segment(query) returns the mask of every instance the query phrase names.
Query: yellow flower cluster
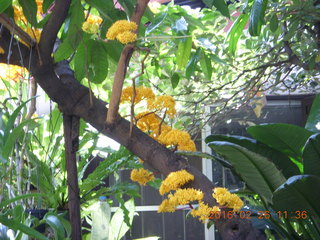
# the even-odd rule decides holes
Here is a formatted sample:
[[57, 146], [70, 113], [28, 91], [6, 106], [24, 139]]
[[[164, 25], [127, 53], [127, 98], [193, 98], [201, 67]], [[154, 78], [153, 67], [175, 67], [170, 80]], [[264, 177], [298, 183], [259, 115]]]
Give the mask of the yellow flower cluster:
[[148, 99], [148, 109], [150, 110], [152, 109], [158, 111], [164, 109], [166, 109], [166, 114], [171, 118], [173, 118], [176, 113], [175, 105], [175, 101], [173, 97], [168, 95], [164, 95], [162, 96], [157, 96], [156, 98], [152, 98]]
[[187, 170], [179, 170], [181, 171], [171, 172], [165, 179], [162, 183], [159, 190], [160, 194], [163, 195], [168, 192], [179, 188], [189, 182], [194, 180], [194, 176], [186, 171]]
[[163, 200], [163, 201], [159, 207], [158, 212], [174, 212], [177, 206], [180, 205], [184, 205], [189, 203], [193, 201], [201, 201], [203, 198], [203, 194], [201, 191], [191, 188], [187, 188], [185, 189], [178, 189], [174, 194], [170, 194], [168, 195], [168, 199]]
[[[17, 24], [22, 27], [27, 34], [32, 38], [39, 42], [42, 30], [37, 28], [31, 27], [28, 25], [27, 20], [24, 15], [23, 12], [22, 8], [19, 6], [13, 6], [14, 12], [14, 19]], [[42, 1], [37, 0], [38, 9], [38, 13], [37, 16], [40, 17], [42, 16]], [[25, 45], [29, 45], [29, 44], [22, 41]]]
[[116, 21], [108, 30], [107, 35], [106, 35], [108, 39], [113, 40], [117, 39], [120, 42], [124, 44], [125, 44], [136, 41], [137, 39], [137, 34], [131, 32], [137, 30], [138, 27], [136, 23], [125, 20], [118, 20], [120, 21]]
[[24, 68], [19, 66], [0, 63], [0, 78], [6, 80], [12, 80], [16, 82], [17, 82], [21, 79], [25, 79], [28, 73], [27, 69]]
[[195, 143], [192, 140], [190, 136], [186, 131], [182, 131], [177, 129], [172, 129], [171, 131], [167, 132], [163, 132], [157, 139], [159, 142], [167, 146], [177, 146], [177, 149], [181, 151], [196, 151]]
[[[86, 20], [83, 24], [82, 27], [83, 31], [87, 32], [91, 34], [95, 34], [99, 31], [99, 27], [102, 22], [103, 21], [101, 17], [90, 14], [89, 14]], [[85, 14], [87, 14], [86, 11]]]
[[[153, 93], [152, 89], [142, 86], [140, 86], [135, 88], [135, 93], [136, 93], [135, 97], [135, 101], [134, 103], [136, 104], [144, 100], [155, 98], [155, 94]], [[121, 103], [128, 102], [132, 103], [133, 93], [133, 87], [131, 86], [123, 89], [121, 99]]]
[[212, 195], [220, 205], [227, 206], [225, 207], [231, 208], [235, 211], [239, 211], [242, 207], [244, 203], [243, 202], [239, 197], [235, 194], [230, 193], [226, 188], [215, 188], [213, 189], [214, 193]]
[[194, 217], [199, 217], [199, 220], [204, 223], [206, 220], [210, 218], [210, 215], [215, 213], [216, 212], [220, 212], [220, 211], [219, 207], [215, 206], [214, 207], [210, 207], [202, 201], [200, 201], [199, 204], [198, 208], [191, 211], [191, 215]]
[[0, 48], [0, 54], [4, 54], [5, 52], [5, 51], [1, 46]]
[[131, 180], [137, 182], [141, 185], [146, 185], [147, 182], [154, 180], [155, 177], [154, 177], [153, 173], [143, 168], [139, 168], [141, 169], [133, 169], [130, 176]]
[[[134, 103], [136, 104], [146, 99], [147, 103], [148, 112], [143, 112], [139, 114], [135, 117], [137, 121], [137, 127], [141, 129], [142, 131], [147, 132], [154, 138], [164, 145], [177, 147], [178, 150], [185, 151], [195, 151], [196, 149], [195, 145], [190, 136], [187, 132], [175, 129], [173, 129], [164, 123], [162, 119], [155, 113], [165, 109], [166, 114], [172, 119], [176, 113], [175, 105], [175, 101], [173, 97], [166, 95], [160, 96], [156, 96], [151, 89], [143, 86], [135, 88], [135, 96]], [[131, 103], [133, 95], [133, 87], [128, 87], [123, 89], [121, 99], [121, 103], [127, 102]]]

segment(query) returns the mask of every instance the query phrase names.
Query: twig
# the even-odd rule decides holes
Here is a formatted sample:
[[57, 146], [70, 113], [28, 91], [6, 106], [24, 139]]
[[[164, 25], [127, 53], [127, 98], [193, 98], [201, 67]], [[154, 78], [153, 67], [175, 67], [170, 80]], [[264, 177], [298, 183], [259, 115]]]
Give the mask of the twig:
[[25, 32], [10, 18], [6, 15], [6, 14], [2, 13], [0, 15], [0, 23], [4, 25], [5, 27], [11, 31], [14, 31], [15, 35], [17, 35], [20, 39], [31, 47], [35, 46], [36, 44], [36, 40], [31, 37]]
[[146, 55], [145, 56], [141, 62], [141, 72], [137, 74], [137, 75], [132, 78], [133, 94], [131, 102], [131, 117], [130, 132], [129, 136], [131, 136], [134, 122], [135, 115], [134, 110], [136, 94], [136, 90], [135, 79], [143, 75], [144, 73], [145, 65], [145, 61], [147, 58], [150, 52], [150, 49], [148, 48], [138, 48], [139, 50], [143, 50], [147, 51]]

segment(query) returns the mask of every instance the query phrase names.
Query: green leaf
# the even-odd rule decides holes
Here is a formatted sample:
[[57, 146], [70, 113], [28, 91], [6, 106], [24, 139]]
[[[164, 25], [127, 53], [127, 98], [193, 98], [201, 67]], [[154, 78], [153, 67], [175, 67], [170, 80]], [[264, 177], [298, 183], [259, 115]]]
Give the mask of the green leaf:
[[240, 136], [230, 135], [209, 135], [205, 140], [206, 144], [213, 141], [224, 141], [236, 144], [265, 157], [269, 160], [273, 162], [286, 178], [288, 178], [292, 176], [301, 174], [297, 166], [291, 161], [289, 157], [282, 153], [264, 144], [258, 142], [250, 138]]
[[[119, 208], [118, 208], [116, 212], [114, 214], [110, 222], [109, 231], [109, 239], [120, 240], [126, 233], [130, 228], [124, 221], [125, 217], [123, 209]], [[124, 205], [127, 210], [129, 211], [129, 215], [128, 215], [131, 226], [133, 220], [135, 209], [134, 200], [132, 197], [131, 199], [127, 201]]]
[[246, 130], [252, 137], [261, 142], [275, 149], [300, 162], [302, 161], [302, 154], [303, 148], [305, 144], [308, 139], [313, 133], [305, 129], [295, 125], [280, 123], [276, 124], [264, 124], [250, 127]]
[[319, 189], [320, 187], [320, 179], [318, 176], [308, 175], [298, 175], [290, 178], [274, 192], [273, 199], [274, 204], [274, 208], [278, 211], [285, 211], [289, 212], [302, 211], [307, 211], [308, 217], [312, 216], [316, 219], [320, 219], [320, 203], [319, 205], [320, 193]]
[[175, 72], [171, 77], [171, 82], [173, 90], [174, 89], [178, 86], [180, 78], [179, 74]]
[[180, 41], [178, 45], [178, 49], [176, 55], [176, 59], [177, 65], [179, 69], [183, 69], [186, 65], [188, 63], [191, 52], [192, 46], [192, 37], [188, 37], [182, 41]]
[[106, 43], [104, 43], [104, 47], [105, 47], [110, 60], [117, 64], [120, 58], [121, 53], [124, 46], [125, 45], [123, 45], [117, 41], [109, 41]]
[[210, 8], [212, 8], [212, 6], [215, 6], [220, 13], [224, 16], [230, 18], [230, 15], [228, 7], [225, 1], [223, 0], [203, 0], [204, 3]]
[[131, 18], [132, 15], [135, 9], [136, 0], [118, 0], [118, 1], [125, 11], [127, 15], [127, 16]]
[[43, 219], [53, 230], [54, 234], [56, 240], [64, 240], [65, 238], [64, 239], [65, 234], [65, 230], [63, 225], [57, 216], [50, 212], [46, 214]]
[[43, 12], [46, 12], [51, 5], [54, 1], [55, 0], [43, 0], [42, 8]]
[[226, 142], [216, 141], [208, 144], [212, 149], [221, 155], [232, 164], [234, 168], [237, 173], [246, 183], [248, 187], [257, 193], [263, 198], [270, 203], [272, 203], [272, 194], [280, 185], [284, 183], [286, 179], [284, 177], [281, 172], [277, 169], [275, 165], [266, 158], [247, 149], [235, 144]]
[[210, 81], [212, 76], [212, 66], [210, 58], [208, 57], [204, 51], [202, 51], [200, 57], [200, 64], [202, 71], [205, 75], [207, 81]]
[[35, 98], [36, 97], [33, 97], [24, 102], [14, 110], [14, 111], [10, 116], [6, 125], [6, 127], [4, 131], [3, 138], [3, 142], [6, 142], [6, 140], [8, 137], [10, 133], [14, 128], [14, 123], [21, 110], [25, 107], [28, 102]]
[[73, 0], [69, 10], [71, 17], [70, 15], [69, 21], [65, 21], [69, 24], [66, 24], [67, 29], [67, 33], [66, 36], [63, 41], [59, 46], [55, 54], [54, 53], [54, 58], [55, 62], [58, 62], [68, 58], [75, 52], [82, 39], [83, 32], [82, 29], [82, 25], [85, 19], [84, 18], [83, 7], [80, 0]]
[[229, 39], [229, 43], [228, 47], [229, 51], [233, 54], [235, 54], [237, 48], [237, 44], [239, 39], [242, 34], [242, 32], [247, 23], [249, 16], [248, 14], [241, 14], [233, 24], [230, 29], [227, 35], [226, 40], [227, 42]]
[[270, 20], [270, 29], [272, 32], [276, 32], [276, 29], [277, 31], [279, 25], [279, 21], [277, 15], [275, 14], [274, 13]]
[[155, 18], [153, 23], [148, 26], [145, 33], [147, 35], [154, 30], [160, 26], [167, 16], [167, 12], [165, 12], [161, 14]]
[[[216, 155], [212, 155], [207, 153], [199, 152], [180, 151], [178, 151], [176, 152], [176, 153], [183, 156], [188, 156], [200, 158], [211, 159], [219, 162], [222, 166], [230, 169], [233, 170], [233, 166], [228, 162], [224, 159]], [[237, 174], [236, 172], [235, 174]]]
[[40, 233], [32, 228], [29, 227], [19, 222], [12, 219], [8, 219], [8, 218], [2, 215], [0, 215], [0, 223], [6, 226], [15, 231], [20, 231], [28, 235], [29, 236], [39, 240], [49, 240], [45, 236]]
[[98, 84], [103, 82], [106, 78], [108, 73], [108, 59], [107, 50], [105, 47], [103, 42], [91, 40], [89, 43], [89, 67], [88, 65], [89, 71], [89, 80], [90, 80], [94, 83]]
[[34, 121], [33, 119], [28, 119], [19, 124], [18, 126], [13, 129], [11, 133], [6, 140], [4, 144], [2, 152], [2, 157], [7, 160], [12, 151], [15, 145], [15, 141], [16, 141], [20, 134], [24, 133], [23, 128]]
[[86, 77], [86, 72], [87, 62], [88, 60], [86, 51], [87, 47], [84, 45], [87, 43], [81, 42], [82, 43], [78, 46], [77, 51], [74, 57], [74, 62], [75, 76], [78, 81], [80, 81], [84, 78]]
[[[307, 129], [314, 132], [319, 132], [320, 130], [320, 94], [317, 94], [314, 99], [312, 105], [307, 121], [305, 127]], [[319, 128], [317, 128], [317, 123], [319, 126]]]
[[308, 140], [304, 148], [303, 155], [304, 174], [307, 174], [316, 175], [320, 176], [320, 133], [311, 136]]
[[284, 35], [283, 40], [288, 41], [296, 34], [298, 30], [298, 26], [300, 25], [300, 21], [296, 20], [294, 21], [292, 21], [288, 27], [288, 32]]
[[34, 26], [37, 24], [37, 5], [35, 0], [18, 0], [18, 1], [21, 6], [23, 10], [24, 15], [28, 21], [29, 22]]
[[192, 75], [193, 76], [196, 69], [197, 64], [199, 59], [200, 52], [200, 48], [199, 50], [198, 48], [195, 54], [194, 53], [190, 60], [188, 64], [187, 63], [186, 72], [186, 78], [189, 79], [190, 79]]
[[110, 221], [111, 211], [109, 204], [105, 201], [106, 202], [96, 202], [93, 207], [92, 218], [91, 239], [92, 240], [108, 240], [109, 234], [109, 225]]
[[0, 14], [4, 11], [12, 4], [12, 0], [1, 0], [0, 9]]
[[252, 6], [249, 23], [249, 31], [252, 37], [253, 36], [259, 36], [259, 35], [261, 31], [261, 27], [264, 22], [264, 18], [265, 12], [268, 2], [268, 0], [255, 0]]
[[25, 194], [14, 197], [15, 198], [5, 200], [0, 203], [0, 209], [2, 209], [10, 204], [19, 200], [28, 198], [37, 197], [44, 197], [47, 195], [40, 193], [31, 193], [29, 194]]
[[108, 18], [108, 20], [112, 20], [111, 14], [112, 16], [112, 12], [115, 8], [114, 7], [114, 3], [113, 1], [105, 0], [86, 0], [87, 3], [98, 10], [102, 17], [103, 16], [104, 18]]

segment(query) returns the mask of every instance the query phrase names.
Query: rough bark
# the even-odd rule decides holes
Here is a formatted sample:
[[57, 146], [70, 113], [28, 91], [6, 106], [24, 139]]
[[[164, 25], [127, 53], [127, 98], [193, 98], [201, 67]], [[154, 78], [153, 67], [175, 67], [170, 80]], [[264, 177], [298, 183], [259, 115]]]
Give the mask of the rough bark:
[[81, 240], [82, 238], [81, 224], [80, 203], [78, 180], [77, 163], [77, 159], [76, 154], [78, 150], [79, 146], [79, 132], [80, 120], [78, 117], [66, 115], [64, 113], [63, 117], [64, 133], [65, 144], [66, 166], [67, 173], [68, 193], [68, 203], [69, 217], [71, 224], [72, 230], [71, 235], [71, 239], [76, 240]]
[[[106, 107], [107, 103], [89, 94], [89, 89], [78, 82], [66, 62], [62, 62], [57, 65], [53, 61], [51, 57], [53, 45], [55, 39], [59, 23], [61, 25], [66, 15], [70, 1], [61, 0], [56, 2], [56, 8], [61, 13], [53, 15], [44, 29], [39, 44], [40, 48], [29, 48], [21, 44], [19, 50], [16, 42], [11, 46], [11, 50], [10, 64], [21, 65], [22, 61], [25, 66], [29, 66], [29, 59], [31, 59], [30, 66], [30, 71], [38, 83], [44, 90], [52, 100], [58, 104], [60, 110], [65, 114], [82, 118], [94, 127], [100, 132], [113, 139], [125, 147], [133, 153], [145, 161], [155, 169], [166, 175], [173, 171], [185, 169], [195, 176], [195, 180], [189, 186], [203, 191], [204, 195], [204, 201], [211, 205], [216, 205], [215, 201], [212, 197], [212, 189], [215, 187], [213, 183], [197, 169], [189, 165], [188, 161], [181, 156], [175, 154], [144, 133], [134, 126], [130, 135], [130, 122], [119, 116], [111, 126], [106, 124], [106, 118], [108, 109]], [[251, 239], [262, 239], [257, 231], [252, 226], [249, 220], [239, 219], [227, 219], [216, 224], [224, 239]], [[7, 58], [9, 50], [9, 45], [11, 37], [10, 31], [3, 26], [0, 36], [0, 46], [6, 51], [5, 54], [0, 54], [0, 62], [7, 62]], [[144, 9], [148, 1], [146, 0], [139, 0], [135, 13], [132, 19], [140, 21]]]

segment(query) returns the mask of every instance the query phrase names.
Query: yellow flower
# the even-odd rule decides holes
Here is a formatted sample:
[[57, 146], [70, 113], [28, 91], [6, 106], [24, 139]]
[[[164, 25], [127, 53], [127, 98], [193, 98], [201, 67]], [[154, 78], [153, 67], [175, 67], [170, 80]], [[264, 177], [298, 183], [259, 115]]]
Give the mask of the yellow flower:
[[16, 82], [17, 82], [22, 79], [24, 79], [26, 78], [28, 73], [27, 69], [24, 68], [19, 66], [6, 64], [0, 63], [0, 78], [6, 80], [12, 80]]
[[116, 21], [108, 30], [107, 35], [106, 35], [108, 39], [113, 40], [117, 39], [119, 41], [124, 44], [128, 44], [127, 43], [136, 41], [137, 37], [137, 35], [131, 31], [136, 31], [138, 27], [136, 23], [125, 20], [118, 20], [120, 21]]
[[125, 32], [118, 34], [116, 38], [117, 38], [117, 40], [123, 44], [126, 44], [131, 42], [135, 42], [137, 39], [137, 34], [134, 33], [129, 31], [125, 31]]
[[89, 14], [86, 20], [83, 24], [82, 27], [83, 31], [87, 32], [91, 34], [95, 34], [99, 31], [99, 27], [102, 22], [102, 18], [101, 17], [90, 14]]
[[5, 51], [1, 46], [0, 48], [0, 54], [4, 54], [5, 52]]
[[171, 172], [162, 183], [159, 190], [160, 194], [163, 195], [168, 192], [172, 190], [175, 190], [179, 188], [189, 182], [194, 180], [194, 176], [186, 171], [187, 170], [179, 170], [181, 171]]
[[130, 176], [131, 180], [137, 182], [141, 185], [146, 185], [147, 182], [154, 180], [155, 177], [154, 177], [153, 173], [143, 168], [139, 168], [141, 169], [133, 169]]
[[168, 199], [164, 199], [160, 205], [158, 209], [158, 213], [163, 212], [174, 212], [176, 208], [176, 206], [173, 202]]
[[166, 109], [166, 114], [171, 118], [173, 118], [176, 113], [175, 105], [175, 101], [173, 97], [172, 96], [164, 95], [163, 96], [159, 96], [155, 98], [151, 99], [148, 100], [148, 105], [147, 105], [149, 110], [159, 111], [164, 109], [165, 111]]
[[190, 135], [185, 131], [182, 131], [177, 129], [173, 129], [170, 131], [161, 133], [161, 134], [157, 140], [162, 144], [169, 146], [174, 145], [172, 146], [177, 146], [177, 149], [181, 151], [196, 151], [196, 148], [194, 143], [191, 139]]
[[220, 212], [220, 210], [217, 206], [211, 207], [210, 207], [206, 204], [200, 200], [198, 208], [191, 211], [191, 215], [194, 217], [199, 217], [199, 220], [204, 223], [208, 218], [209, 220], [210, 215], [215, 213], [216, 212]]
[[188, 204], [193, 201], [201, 201], [203, 198], [203, 194], [201, 191], [191, 188], [187, 188], [185, 189], [179, 189], [173, 194], [169, 194], [167, 199], [164, 200], [159, 207], [158, 212], [174, 212], [177, 206], [179, 205], [183, 205]]
[[[135, 88], [135, 104], [139, 103], [140, 101], [150, 99], [155, 97], [155, 95], [153, 92], [151, 88], [148, 88], [144, 86], [140, 86]], [[131, 103], [133, 96], [133, 87], [131, 86], [123, 89], [121, 99], [121, 103], [127, 102]]]
[[244, 203], [243, 202], [239, 197], [235, 194], [230, 193], [226, 188], [215, 188], [213, 189], [214, 193], [212, 195], [220, 205], [227, 206], [225, 207], [231, 208], [235, 211], [239, 211], [242, 207]]

